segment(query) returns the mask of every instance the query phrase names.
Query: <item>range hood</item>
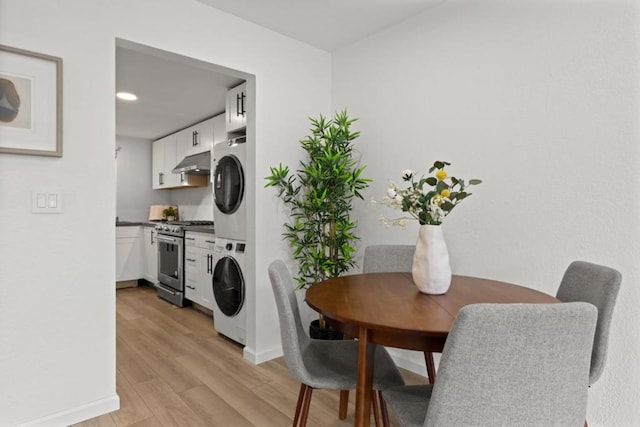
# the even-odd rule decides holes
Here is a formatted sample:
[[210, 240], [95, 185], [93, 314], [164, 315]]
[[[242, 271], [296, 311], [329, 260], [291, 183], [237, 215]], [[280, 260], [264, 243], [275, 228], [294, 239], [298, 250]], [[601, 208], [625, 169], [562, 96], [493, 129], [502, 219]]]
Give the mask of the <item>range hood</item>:
[[185, 157], [172, 171], [172, 173], [179, 174], [180, 173], [204, 175], [205, 174], [209, 174], [210, 170], [210, 151], [200, 153], [196, 154]]

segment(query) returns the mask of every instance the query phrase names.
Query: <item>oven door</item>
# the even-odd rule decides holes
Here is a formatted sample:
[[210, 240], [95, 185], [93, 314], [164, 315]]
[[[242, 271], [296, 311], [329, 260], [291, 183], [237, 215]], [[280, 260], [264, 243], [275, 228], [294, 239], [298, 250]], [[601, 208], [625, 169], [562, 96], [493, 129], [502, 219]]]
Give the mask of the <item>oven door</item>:
[[177, 237], [160, 234], [157, 235], [158, 259], [158, 281], [162, 284], [180, 292], [184, 291], [183, 270], [183, 249], [184, 241], [182, 237]]

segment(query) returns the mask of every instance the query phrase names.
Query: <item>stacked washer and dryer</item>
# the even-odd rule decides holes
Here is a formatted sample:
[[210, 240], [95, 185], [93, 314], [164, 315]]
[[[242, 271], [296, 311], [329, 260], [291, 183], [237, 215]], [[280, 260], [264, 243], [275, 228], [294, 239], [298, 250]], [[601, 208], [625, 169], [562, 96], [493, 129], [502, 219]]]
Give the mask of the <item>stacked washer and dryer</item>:
[[246, 314], [245, 303], [246, 287], [245, 280], [246, 228], [247, 216], [245, 190], [246, 137], [243, 136], [216, 143], [213, 148], [212, 165], [212, 181], [214, 204], [214, 218], [216, 235], [213, 264], [214, 268], [212, 282], [215, 303], [213, 304], [214, 326], [217, 332], [244, 345], [246, 338]]

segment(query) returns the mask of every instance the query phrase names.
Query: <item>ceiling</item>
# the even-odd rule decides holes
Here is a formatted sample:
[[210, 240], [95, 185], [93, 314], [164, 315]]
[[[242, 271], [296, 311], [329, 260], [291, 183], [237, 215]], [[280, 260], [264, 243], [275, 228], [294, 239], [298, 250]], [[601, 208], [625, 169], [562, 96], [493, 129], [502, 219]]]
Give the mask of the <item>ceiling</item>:
[[[175, 54], [119, 40], [116, 51], [116, 91], [134, 92], [139, 98], [134, 102], [116, 100], [116, 135], [154, 140], [224, 111], [225, 94], [228, 89], [238, 85], [245, 79], [242, 73]], [[399, 23], [446, 0], [196, 0], [202, 3], [327, 51], [333, 51]]]
[[197, 0], [215, 8], [327, 51], [333, 51], [401, 22], [446, 0]]
[[223, 112], [225, 108], [225, 95], [227, 90], [243, 82], [237, 74], [218, 66], [178, 55], [126, 42], [119, 42], [116, 51], [116, 92], [124, 91], [135, 93], [139, 99], [133, 102], [116, 99], [116, 135], [151, 140], [156, 139]]

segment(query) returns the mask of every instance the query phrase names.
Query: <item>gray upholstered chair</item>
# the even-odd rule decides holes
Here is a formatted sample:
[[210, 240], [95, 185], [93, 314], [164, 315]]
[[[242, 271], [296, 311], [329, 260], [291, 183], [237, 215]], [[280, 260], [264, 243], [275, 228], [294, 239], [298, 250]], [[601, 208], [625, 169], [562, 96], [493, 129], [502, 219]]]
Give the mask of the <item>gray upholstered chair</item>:
[[412, 272], [413, 258], [415, 250], [415, 245], [380, 244], [367, 246], [365, 249], [363, 261], [363, 273], [396, 272]]
[[[411, 272], [413, 264], [413, 257], [415, 250], [415, 245], [381, 244], [366, 246], [363, 261], [363, 273], [396, 272]], [[432, 352], [424, 352], [425, 362], [430, 383], [435, 382], [436, 372], [434, 359]]]
[[590, 303], [576, 302], [563, 304], [476, 304], [463, 307], [459, 312], [446, 342], [439, 367], [438, 377], [434, 385], [394, 387], [383, 391], [383, 398], [396, 415], [401, 426], [448, 427], [480, 426], [544, 426], [581, 427], [586, 414], [590, 359], [598, 310]]
[[[276, 260], [268, 267], [269, 275], [274, 293], [279, 316], [282, 344], [285, 360], [290, 374], [301, 383], [293, 426], [305, 426], [313, 389], [350, 390], [355, 389], [357, 384], [358, 342], [351, 340], [332, 341], [311, 339], [306, 333], [301, 321], [295, 290], [295, 284], [288, 268], [282, 260]], [[404, 384], [404, 380], [393, 361], [383, 347], [378, 346], [375, 351], [373, 389], [378, 391], [373, 394], [374, 414], [378, 423], [378, 403], [384, 423], [388, 423], [386, 407], [381, 399], [379, 391], [386, 388]]]
[[[619, 291], [622, 278], [620, 272], [612, 268], [582, 261], [573, 261], [565, 272], [555, 297], [564, 302], [574, 302], [579, 301], [591, 303], [598, 308], [598, 317], [591, 358], [591, 364], [589, 382], [590, 387], [599, 379], [604, 369], [607, 353], [609, 333], [613, 312]], [[585, 420], [585, 426], [589, 425]]]
[[598, 316], [591, 361], [589, 385], [594, 384], [600, 377], [604, 368], [607, 353], [609, 332], [614, 308], [621, 283], [621, 275], [617, 270], [604, 266], [581, 261], [573, 261], [566, 270], [555, 297], [564, 302], [574, 302], [579, 301], [588, 302], [596, 306], [598, 310]]

